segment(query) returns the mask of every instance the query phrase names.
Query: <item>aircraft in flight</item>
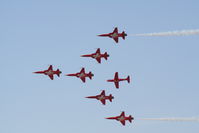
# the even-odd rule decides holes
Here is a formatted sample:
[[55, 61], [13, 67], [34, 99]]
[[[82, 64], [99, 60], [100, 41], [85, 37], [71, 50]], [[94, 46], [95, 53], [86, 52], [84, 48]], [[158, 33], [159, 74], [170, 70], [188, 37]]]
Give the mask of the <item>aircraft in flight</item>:
[[94, 96], [89, 96], [85, 98], [88, 98], [100, 100], [103, 105], [106, 105], [106, 100], [109, 100], [111, 103], [113, 98], [114, 100], [114, 98], [111, 94], [108, 96], [105, 95], [105, 91], [104, 89], [101, 93], [101, 94]]
[[85, 84], [86, 80], [86, 77], [89, 77], [91, 80], [94, 75], [94, 74], [91, 73], [93, 72], [85, 73], [85, 68], [82, 68], [80, 72], [72, 74], [68, 74], [65, 76], [76, 76], [76, 77], [81, 79], [83, 83], [84, 82]]
[[130, 82], [130, 76], [126, 77], [128, 78], [123, 79], [119, 79], [118, 72], [116, 72], [114, 78], [114, 79], [107, 80], [107, 82], [114, 82], [116, 88], [119, 88], [119, 82], [121, 81], [125, 81], [126, 80], [129, 84]]
[[100, 48], [98, 48], [95, 53], [84, 55], [80, 56], [83, 57], [90, 57], [96, 59], [98, 63], [101, 63], [101, 58], [105, 58], [103, 59], [107, 60], [109, 56], [106, 51], [103, 55], [102, 53], [101, 55]]
[[125, 116], [125, 112], [124, 111], [119, 115], [121, 116], [109, 117], [105, 119], [114, 119], [121, 122], [122, 125], [125, 126], [125, 121], [127, 120], [131, 123], [133, 119], [134, 121], [134, 116], [133, 118], [130, 114], [127, 118], [127, 116]]
[[119, 39], [119, 37], [122, 37], [125, 41], [125, 37], [128, 35], [123, 31], [122, 33], [118, 33], [118, 28], [116, 27], [112, 33], [104, 34], [99, 35], [97, 36], [108, 37], [113, 38], [116, 43], [118, 43]]
[[34, 72], [34, 73], [39, 74], [43, 74], [48, 75], [51, 80], [55, 79], [54, 78], [54, 76], [52, 75], [56, 74], [59, 78], [60, 76], [61, 72], [62, 73], [58, 68], [55, 72], [53, 69], [52, 65], [51, 64], [47, 70]]

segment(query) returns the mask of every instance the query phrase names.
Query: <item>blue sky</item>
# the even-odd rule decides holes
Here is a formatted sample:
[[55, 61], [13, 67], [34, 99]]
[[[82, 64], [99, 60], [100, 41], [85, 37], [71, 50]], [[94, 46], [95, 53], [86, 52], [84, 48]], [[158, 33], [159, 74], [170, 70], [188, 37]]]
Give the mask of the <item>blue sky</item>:
[[[199, 2], [196, 0], [172, 0], [167, 1], [159, 0], [152, 0], [148, 1], [140, 0], [125, 0], [121, 1], [117, 0], [103, 0], [99, 1], [91, 0], [80, 1], [55, 0], [35, 0], [33, 1], [21, 0], [16, 1], [12, 0], [7, 1], [3, 0], [0, 3], [0, 47], [1, 73], [0, 79], [1, 83], [0, 92], [0, 133], [53, 133], [57, 132], [62, 133], [71, 132], [75, 133], [84, 132], [90, 133], [93, 132], [98, 133], [103, 131], [118, 133], [124, 132], [145, 133], [166, 133], [170, 132], [181, 133], [188, 133], [186, 132], [198, 133], [199, 129], [199, 123], [193, 122], [170, 122], [148, 121], [136, 120], [140, 118], [181, 117], [186, 117], [199, 116], [199, 99], [198, 95], [199, 91], [199, 76], [198, 48], [199, 36], [155, 37], [138, 37], [128, 36], [125, 41], [120, 39], [120, 43], [118, 45], [112, 40], [108, 38], [102, 38], [95, 36], [102, 33], [110, 33], [116, 25], [120, 31], [124, 30], [129, 34], [157, 32], [190, 29], [199, 29], [199, 24], [198, 8]], [[100, 102], [84, 98], [84, 97], [97, 94], [104, 88], [108, 94], [112, 93], [115, 97], [112, 103], [107, 102], [107, 106], [102, 106]], [[78, 79], [71, 77], [64, 76], [64, 74], [78, 72], [82, 67], [86, 67], [86, 71], [92, 71], [95, 75], [93, 80], [88, 80], [85, 85]], [[102, 60], [102, 64], [98, 64], [95, 60], [80, 57], [80, 55], [95, 52], [96, 48], [101, 48], [102, 53], [106, 51], [111, 55], [108, 61]], [[63, 73], [60, 78], [55, 77], [55, 80], [51, 81], [48, 77], [41, 75], [31, 74], [35, 71], [47, 69], [51, 63], [55, 69], [59, 68]], [[105, 117], [119, 115], [121, 111], [125, 111], [127, 115], [132, 114], [135, 118], [135, 120], [132, 124], [128, 123], [124, 128], [119, 122], [104, 119]], [[122, 78], [130, 74], [132, 79], [132, 84], [122, 83], [120, 89], [115, 89], [113, 83], [107, 83], [106, 80], [112, 78], [117, 70]]]

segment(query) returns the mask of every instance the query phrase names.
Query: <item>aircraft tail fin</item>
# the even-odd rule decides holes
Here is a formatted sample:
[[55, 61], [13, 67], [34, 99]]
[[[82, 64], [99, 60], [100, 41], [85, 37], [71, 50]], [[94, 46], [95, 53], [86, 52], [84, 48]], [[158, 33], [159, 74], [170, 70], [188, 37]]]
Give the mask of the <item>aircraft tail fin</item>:
[[134, 118], [130, 115], [129, 114], [129, 119], [128, 119], [130, 123], [131, 123]]
[[106, 51], [104, 54], [105, 61], [106, 60], [107, 60], [109, 56]]
[[56, 72], [56, 73], [59, 78], [61, 73], [62, 73], [58, 68]]
[[89, 72], [88, 75], [88, 76], [91, 80], [92, 78], [92, 77], [95, 75], [91, 73], [93, 72]]
[[129, 84], [130, 82], [130, 77], [129, 75], [126, 79]]
[[123, 30], [122, 35], [122, 37], [125, 41], [125, 38], [127, 35]]
[[114, 98], [110, 93], [109, 97], [109, 101], [112, 102], [112, 98], [113, 100]]

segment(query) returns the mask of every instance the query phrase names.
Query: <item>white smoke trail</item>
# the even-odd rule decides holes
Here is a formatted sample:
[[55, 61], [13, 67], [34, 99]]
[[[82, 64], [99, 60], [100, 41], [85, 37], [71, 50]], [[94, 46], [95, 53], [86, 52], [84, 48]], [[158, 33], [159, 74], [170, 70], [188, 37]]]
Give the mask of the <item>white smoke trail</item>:
[[189, 30], [175, 31], [163, 32], [155, 33], [151, 33], [137, 34], [131, 35], [134, 36], [182, 36], [195, 35], [199, 34], [199, 29], [194, 29], [196, 30]]
[[186, 118], [142, 118], [138, 120], [149, 120], [162, 121], [192, 121], [199, 122], [199, 118], [193, 117], [190, 117]]

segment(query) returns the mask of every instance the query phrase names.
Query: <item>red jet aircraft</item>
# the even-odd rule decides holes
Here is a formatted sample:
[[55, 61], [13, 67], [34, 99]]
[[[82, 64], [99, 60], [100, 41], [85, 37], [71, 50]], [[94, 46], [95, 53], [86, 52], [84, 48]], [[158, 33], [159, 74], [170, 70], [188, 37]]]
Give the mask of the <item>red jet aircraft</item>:
[[83, 57], [90, 57], [96, 59], [98, 63], [101, 63], [101, 58], [105, 58], [106, 61], [109, 56], [106, 51], [104, 54], [101, 54], [100, 49], [99, 47], [96, 52], [91, 54], [85, 55], [80, 56]]
[[81, 79], [85, 84], [86, 80], [86, 77], [89, 77], [91, 79], [93, 78], [91, 77], [95, 75], [90, 72], [89, 73], [85, 73], [85, 69], [83, 67], [80, 72], [73, 74], [68, 74], [65, 76], [76, 76], [76, 77]]
[[58, 69], [55, 71], [53, 71], [53, 68], [51, 64], [47, 70], [34, 72], [34, 73], [39, 74], [44, 74], [49, 76], [52, 81], [54, 78], [54, 76], [52, 75], [56, 74], [59, 78], [60, 76], [60, 75], [62, 72]]
[[103, 90], [100, 95], [93, 96], [89, 96], [85, 98], [90, 98], [100, 100], [103, 105], [107, 104], [106, 103], [106, 100], [109, 100], [111, 103], [113, 98], [114, 100], [114, 98], [111, 94], [108, 96], [105, 95], [105, 90]]
[[107, 82], [114, 82], [115, 83], [115, 87], [118, 88], [119, 88], [119, 82], [122, 81], [126, 80], [129, 84], [130, 82], [130, 76], [126, 77], [128, 78], [123, 79], [119, 79], [118, 74], [118, 72], [116, 72], [114, 78], [115, 79], [107, 80]]
[[125, 37], [128, 35], [123, 31], [122, 33], [118, 33], [118, 31], [117, 26], [112, 33], [104, 34], [99, 35], [97, 36], [108, 37], [113, 38], [116, 43], [118, 43], [119, 37], [122, 37], [125, 41]]
[[123, 111], [120, 116], [113, 117], [109, 117], [105, 119], [114, 119], [121, 122], [123, 126], [124, 125], [125, 127], [125, 121], [127, 120], [131, 123], [133, 119], [134, 121], [134, 119], [130, 114], [129, 117], [127, 117], [125, 116], [125, 112]]

